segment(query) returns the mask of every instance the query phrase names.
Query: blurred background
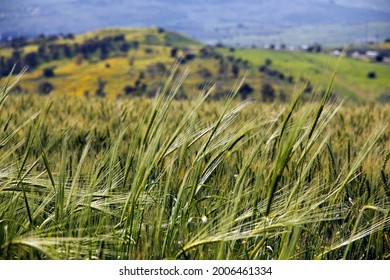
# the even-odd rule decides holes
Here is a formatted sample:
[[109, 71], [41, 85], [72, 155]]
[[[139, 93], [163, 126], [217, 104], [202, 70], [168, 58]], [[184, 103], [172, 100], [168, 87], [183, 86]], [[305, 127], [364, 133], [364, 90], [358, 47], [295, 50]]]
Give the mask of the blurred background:
[[185, 1], [175, 0], [97, 0], [0, 0], [0, 34], [2, 42], [14, 36], [36, 36], [42, 34], [81, 33], [105, 27], [145, 27], [156, 26], [179, 32], [204, 43], [213, 44], [220, 43], [236, 47], [246, 47], [251, 46], [262, 47], [271, 44], [283, 44], [294, 47], [304, 44], [318, 43], [325, 46], [382, 42], [385, 38], [390, 37], [390, 0], [299, 0], [295, 1], [281, 0], [277, 1], [263, 0], [189, 0]]

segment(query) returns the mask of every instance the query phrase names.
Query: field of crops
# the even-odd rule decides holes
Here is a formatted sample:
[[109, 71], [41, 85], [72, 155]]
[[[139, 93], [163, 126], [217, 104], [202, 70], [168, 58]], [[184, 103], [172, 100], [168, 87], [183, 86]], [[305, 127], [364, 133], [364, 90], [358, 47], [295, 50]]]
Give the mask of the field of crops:
[[390, 130], [388, 126], [390, 105], [352, 106], [328, 95], [330, 91], [309, 101], [300, 99], [303, 88], [297, 87], [290, 104], [264, 103], [235, 98], [236, 87], [224, 101], [206, 100], [210, 92], [200, 92], [198, 96], [185, 100], [174, 99], [185, 77], [185, 72], [173, 70], [155, 99], [137, 98], [120, 100], [71, 96], [8, 95], [13, 80], [2, 85], [0, 103], [0, 259], [283, 259], [390, 259], [390, 161]]

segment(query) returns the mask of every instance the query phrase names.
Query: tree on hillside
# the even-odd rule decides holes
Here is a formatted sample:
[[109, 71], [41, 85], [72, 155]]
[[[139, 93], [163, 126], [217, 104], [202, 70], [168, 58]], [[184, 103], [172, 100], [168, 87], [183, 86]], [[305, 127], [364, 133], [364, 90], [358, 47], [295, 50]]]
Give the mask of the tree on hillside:
[[104, 88], [107, 83], [108, 82], [104, 81], [99, 77], [97, 81], [98, 83], [98, 88], [95, 93], [97, 95], [95, 96], [101, 97], [105, 97], [106, 95], [105, 91], [104, 93]]
[[6, 64], [7, 64], [6, 68], [8, 69], [7, 71], [7, 75], [10, 73], [14, 66], [14, 73], [18, 73], [18, 72], [22, 71], [23, 66], [21, 62], [23, 61], [22, 58], [22, 51], [15, 49], [13, 52], [11, 57], [7, 60]]
[[239, 90], [238, 92], [240, 95], [242, 99], [243, 100], [247, 99], [249, 95], [251, 95], [253, 92], [253, 88], [247, 83], [245, 83]]
[[164, 63], [160, 62], [157, 62], [156, 65], [156, 67], [159, 73], [160, 72], [161, 74], [165, 74], [167, 70], [167, 69]]
[[170, 52], [170, 56], [174, 58], [176, 58], [178, 52], [178, 48], [172, 48]]
[[18, 49], [14, 49], [16, 50], [13, 50], [11, 57], [11, 59], [18, 61], [20, 61], [22, 56], [22, 51]]
[[44, 82], [40, 84], [39, 84], [38, 88], [38, 92], [43, 95], [48, 95], [54, 88], [52, 84], [48, 82]]
[[54, 69], [53, 67], [46, 67], [48, 68], [44, 68], [42, 71], [44, 77], [49, 78], [53, 77], [55, 76]]
[[28, 41], [26, 37], [20, 36], [22, 37], [16, 37], [11, 39], [8, 44], [9, 44], [9, 46], [15, 49], [17, 49], [26, 46], [28, 43]]
[[119, 50], [125, 54], [128, 54], [126, 53], [130, 50], [130, 46], [129, 43], [125, 42], [121, 44], [119, 49], [121, 49]]
[[310, 82], [311, 81], [308, 81], [305, 87], [304, 92], [307, 93], [311, 93], [313, 89], [313, 87]]
[[240, 70], [239, 66], [235, 64], [233, 64], [232, 67], [232, 73], [233, 77], [238, 78]]
[[46, 46], [44, 45], [39, 45], [37, 53], [38, 53], [38, 56], [46, 60], [47, 60], [46, 50]]
[[375, 57], [375, 61], [378, 62], [383, 62], [384, 58], [384, 56], [380, 54], [379, 54]]
[[200, 58], [205, 58], [205, 59], [214, 57], [214, 59], [217, 54], [212, 46], [206, 46], [202, 48], [201, 48], [199, 52], [200, 56]]
[[261, 90], [262, 100], [265, 102], [273, 102], [275, 98], [275, 91], [271, 84], [267, 83], [264, 83], [262, 86]]
[[147, 88], [148, 88], [146, 84], [142, 82], [143, 81], [139, 78], [135, 81], [134, 86], [128, 85], [126, 85], [123, 89], [124, 92], [126, 96], [133, 96], [135, 97], [144, 95], [145, 96], [146, 96]]
[[151, 48], [145, 48], [144, 51], [145, 54], [152, 54], [153, 53], [153, 49]]
[[284, 91], [280, 91], [279, 98], [280, 101], [284, 103], [287, 101], [287, 96]]
[[56, 60], [60, 59], [60, 47], [58, 45], [52, 44], [48, 46], [49, 54], [49, 56], [52, 58], [50, 59]]
[[214, 83], [210, 81], [205, 81], [207, 82], [202, 82], [202, 83], [198, 85], [198, 89], [205, 93], [209, 92], [214, 85]]
[[7, 75], [6, 62], [5, 58], [6, 57], [2, 56], [0, 58], [0, 79], [2, 76], [6, 76]]
[[126, 86], [125, 86], [123, 90], [124, 90], [125, 95], [132, 95], [135, 91], [136, 93], [136, 88], [132, 86], [128, 85]]
[[74, 35], [75, 34], [69, 33], [65, 35], [64, 34], [64, 39], [68, 39], [73, 40], [75, 38]]
[[225, 76], [228, 68], [228, 62], [223, 59], [221, 59], [219, 60], [218, 71], [218, 75], [223, 76]]
[[65, 44], [64, 46], [63, 44], [63, 50], [65, 57], [70, 58], [72, 58], [75, 54], [73, 48], [69, 45]]
[[126, 41], [125, 35], [123, 34], [119, 34], [121, 35], [117, 35], [113, 37], [113, 41], [116, 42], [122, 42]]
[[376, 72], [374, 71], [372, 71], [368, 73], [367, 76], [369, 79], [375, 79], [376, 77]]
[[310, 46], [309, 47], [307, 51], [310, 52], [314, 52], [318, 53], [322, 52], [322, 46], [319, 44], [314, 44]]
[[107, 43], [102, 43], [100, 46], [100, 50], [101, 54], [100, 59], [103, 60], [108, 58], [109, 56], [109, 47]]
[[139, 47], [140, 43], [137, 41], [132, 41], [131, 44], [133, 49], [137, 50]]
[[208, 68], [204, 67], [203, 66], [200, 70], [199, 68], [198, 74], [204, 79], [210, 79], [212, 77], [212, 73]]
[[260, 70], [258, 71], [263, 73], [266, 72], [267, 68], [267, 66], [265, 65], [261, 65], [258, 70]]
[[306, 78], [302, 76], [300, 78], [300, 82], [303, 83], [304, 87], [305, 85], [304, 92], [307, 93], [311, 93], [313, 89], [313, 88], [310, 81]]

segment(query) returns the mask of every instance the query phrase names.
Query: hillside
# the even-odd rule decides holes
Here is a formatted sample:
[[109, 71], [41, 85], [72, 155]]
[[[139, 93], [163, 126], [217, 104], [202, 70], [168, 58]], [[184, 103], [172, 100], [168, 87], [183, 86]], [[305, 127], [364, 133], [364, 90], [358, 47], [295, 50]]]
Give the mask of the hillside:
[[[249, 62], [234, 58], [232, 55], [223, 55], [210, 46], [205, 46], [179, 34], [163, 30], [159, 28], [149, 28], [147, 29], [110, 29], [100, 30], [77, 36], [69, 35], [57, 38], [40, 37], [22, 42], [15, 41], [15, 47], [2, 47], [2, 63], [10, 71], [14, 62], [18, 62], [16, 72], [20, 71], [24, 64], [29, 66], [29, 70], [16, 90], [20, 93], [63, 94], [107, 97], [112, 98], [127, 96], [154, 96], [164, 77], [172, 67], [179, 56], [182, 70], [189, 69], [190, 73], [183, 86], [181, 93], [177, 98], [188, 98], [200, 90], [206, 90], [215, 82], [216, 86], [210, 98], [219, 99], [229, 94], [235, 83], [247, 73], [252, 67]], [[265, 76], [257, 71], [250, 71], [246, 80], [248, 85], [245, 90], [240, 92], [244, 98], [251, 96], [260, 98], [261, 87], [266, 83], [272, 84], [272, 99], [276, 99], [283, 89], [287, 88], [289, 84], [274, 78]], [[226, 50], [232, 54], [234, 50]], [[2, 75], [7, 76], [7, 70]]]
[[[337, 73], [334, 86], [334, 91], [338, 94], [354, 101], [373, 101], [382, 96], [390, 94], [390, 64], [377, 63], [366, 61], [361, 61], [347, 57], [342, 59], [338, 68], [336, 67], [338, 59], [337, 57], [326, 54], [281, 51], [246, 49], [235, 51], [235, 57], [247, 60], [257, 66], [263, 65], [266, 59], [270, 59], [272, 62], [269, 68], [278, 70], [288, 76], [299, 77], [303, 77], [311, 82], [316, 87], [320, 86], [325, 87], [327, 82], [335, 70]], [[368, 78], [368, 73], [375, 73], [375, 78]], [[220, 51], [226, 53], [225, 49]]]
[[[154, 96], [162, 81], [176, 60], [177, 56], [181, 57], [181, 69], [189, 68], [190, 72], [177, 98], [188, 98], [200, 90], [207, 90], [210, 85], [215, 82], [216, 86], [210, 98], [220, 99], [229, 94], [237, 81], [245, 75], [245, 83], [239, 94], [244, 99], [249, 97], [269, 101], [276, 100], [285, 101], [289, 99], [294, 86], [299, 83], [308, 83], [306, 96], [310, 99], [311, 93], [320, 93], [328, 82], [337, 64], [337, 58], [325, 54], [297, 52], [247, 49], [217, 48], [205, 46], [182, 35], [159, 28], [145, 29], [104, 29], [76, 36], [70, 34], [59, 37], [38, 37], [28, 40], [15, 40], [0, 49], [1, 75], [6, 77], [15, 62], [18, 62], [16, 72], [21, 71], [23, 65], [29, 65], [29, 70], [15, 91], [23, 94], [30, 93], [95, 96], [114, 98], [123, 97]], [[354, 101], [375, 101], [382, 95], [386, 96], [390, 93], [389, 64], [375, 63], [344, 58], [338, 71], [334, 91], [340, 95]], [[375, 78], [367, 78], [369, 72], [375, 72]]]

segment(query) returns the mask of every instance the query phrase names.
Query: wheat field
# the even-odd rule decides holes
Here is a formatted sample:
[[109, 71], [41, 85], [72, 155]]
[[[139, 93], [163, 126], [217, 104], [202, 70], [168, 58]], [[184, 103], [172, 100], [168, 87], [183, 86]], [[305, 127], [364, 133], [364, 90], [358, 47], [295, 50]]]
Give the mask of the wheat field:
[[207, 100], [213, 89], [186, 100], [176, 100], [175, 96], [186, 77], [186, 71], [173, 69], [154, 99], [136, 98], [120, 100], [69, 96], [12, 95], [12, 87], [20, 77], [7, 79], [1, 87], [0, 108], [0, 259], [237, 259], [259, 259], [264, 260], [287, 259], [390, 259], [389, 211], [390, 207], [390, 130], [388, 126], [390, 105], [351, 105], [331, 95], [332, 78], [325, 94], [302, 101], [303, 86], [297, 85], [290, 103], [264, 103], [254, 100], [240, 101], [235, 95], [242, 82], [238, 82], [224, 101]]

